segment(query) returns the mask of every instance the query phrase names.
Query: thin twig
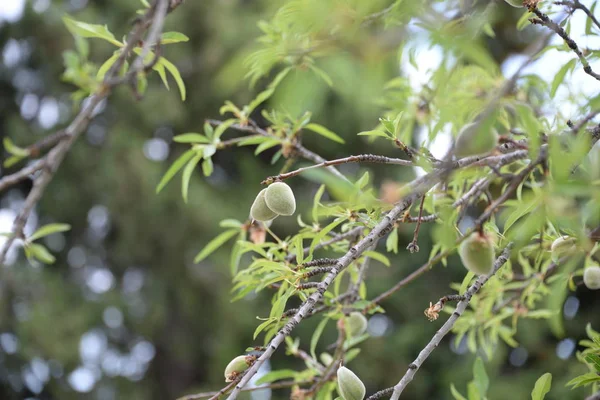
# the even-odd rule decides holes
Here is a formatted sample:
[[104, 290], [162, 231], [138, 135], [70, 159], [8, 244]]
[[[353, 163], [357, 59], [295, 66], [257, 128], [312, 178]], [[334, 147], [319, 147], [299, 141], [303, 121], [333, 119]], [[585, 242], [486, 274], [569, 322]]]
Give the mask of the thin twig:
[[[252, 121], [253, 122], [249, 125], [234, 124], [229, 127], [240, 131], [262, 136], [273, 137], [268, 131], [260, 127]], [[326, 160], [317, 154], [307, 149], [299, 143], [295, 142], [292, 145], [299, 156], [316, 163], [324, 163]], [[329, 166], [326, 168], [337, 177], [342, 179], [348, 182], [348, 178], [340, 172], [333, 166]], [[220, 126], [223, 122], [219, 120], [207, 119], [206, 122], [214, 126]]]
[[415, 166], [412, 162], [407, 160], [396, 158], [392, 158], [379, 155], [367, 154], [362, 154], [360, 155], [351, 156], [339, 159], [325, 161], [317, 164], [295, 170], [290, 172], [268, 177], [260, 183], [265, 184], [269, 184], [275, 181], [281, 181], [298, 175], [310, 169], [319, 168], [350, 163], [372, 163], [391, 164], [407, 166]]
[[492, 276], [508, 261], [510, 254], [511, 243], [509, 243], [495, 262], [492, 272], [488, 275], [480, 276], [470, 288], [464, 293], [464, 299], [459, 302], [455, 310], [445, 323], [435, 334], [427, 345], [421, 351], [417, 357], [409, 366], [405, 374], [394, 388], [391, 398], [391, 400], [398, 400], [400, 395], [406, 387], [412, 380], [417, 371], [433, 351], [439, 345], [446, 334], [449, 333], [458, 319], [466, 309], [471, 299]]

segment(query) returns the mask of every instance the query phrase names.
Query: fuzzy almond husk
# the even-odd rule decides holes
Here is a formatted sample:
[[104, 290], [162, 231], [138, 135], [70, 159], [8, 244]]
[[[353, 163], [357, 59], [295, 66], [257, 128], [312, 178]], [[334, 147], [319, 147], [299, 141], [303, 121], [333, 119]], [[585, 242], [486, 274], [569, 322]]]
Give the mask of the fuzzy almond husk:
[[600, 266], [591, 266], [584, 270], [583, 280], [586, 287], [591, 290], [596, 290], [600, 289]]
[[556, 262], [561, 258], [565, 256], [574, 255], [577, 251], [577, 247], [575, 238], [570, 237], [566, 236], [562, 236], [553, 241], [551, 248], [551, 252], [552, 260]]
[[464, 266], [470, 271], [478, 275], [487, 275], [492, 272], [495, 258], [494, 244], [492, 239], [487, 235], [478, 232], [471, 235], [461, 243], [459, 250], [459, 255]]
[[276, 182], [268, 186], [265, 196], [267, 206], [275, 213], [286, 216], [293, 215], [296, 208], [296, 201], [292, 190], [288, 185], [283, 182]]
[[347, 333], [352, 337], [356, 337], [361, 335], [365, 332], [367, 328], [368, 322], [365, 316], [360, 312], [351, 312], [345, 319], [345, 328]]
[[248, 369], [251, 364], [249, 356], [238, 356], [231, 360], [227, 366], [224, 373], [225, 378], [225, 382], [231, 382], [235, 380], [241, 373]]
[[340, 367], [337, 372], [337, 377], [338, 391], [341, 397], [345, 400], [361, 400], [365, 397], [366, 389], [364, 383], [352, 371], [345, 367]]
[[254, 220], [261, 221], [267, 221], [273, 219], [279, 215], [269, 208], [265, 200], [267, 188], [260, 191], [251, 207], [250, 215]]

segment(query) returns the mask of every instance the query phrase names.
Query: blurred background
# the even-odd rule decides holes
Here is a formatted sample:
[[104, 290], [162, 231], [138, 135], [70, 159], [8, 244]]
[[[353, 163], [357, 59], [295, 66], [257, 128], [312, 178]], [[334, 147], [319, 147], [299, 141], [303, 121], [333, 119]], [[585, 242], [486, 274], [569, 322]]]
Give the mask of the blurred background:
[[[170, 164], [186, 147], [172, 142], [174, 134], [200, 132], [205, 118], [219, 118], [218, 109], [227, 99], [244, 105], [264, 86], [263, 82], [250, 90], [243, 61], [260, 34], [257, 21], [270, 18], [282, 2], [254, 0], [188, 1], [167, 18], [165, 29], [186, 33], [190, 42], [165, 47], [165, 56], [177, 65], [188, 88], [188, 99], [182, 103], [175, 88], [167, 92], [154, 74], [144, 100], [137, 102], [127, 88], [119, 88], [69, 154], [26, 227], [27, 233], [52, 221], [72, 224], [72, 231], [47, 237], [43, 243], [58, 257], [55, 265], [29, 264], [18, 248], [12, 251], [0, 278], [0, 399], [172, 399], [190, 393], [221, 389], [225, 364], [250, 346], [263, 344], [252, 340], [252, 332], [269, 308], [269, 293], [230, 303], [231, 278], [228, 265], [230, 243], [197, 266], [192, 260], [199, 250], [221, 231], [218, 222], [226, 218], [245, 220], [262, 178], [275, 174], [282, 165], [271, 166], [272, 150], [254, 158], [252, 148], [236, 148], [215, 154], [215, 173], [206, 180], [198, 170], [191, 179], [189, 204], [182, 202], [178, 177], [156, 196], [155, 187]], [[118, 39], [129, 32], [138, 1], [98, 0], [1, 0], [0, 5], [0, 135], [24, 147], [66, 125], [75, 114], [69, 95], [75, 88], [62, 82], [62, 52], [75, 44], [60, 18], [66, 13], [85, 22], [108, 25]], [[395, 156], [395, 150], [382, 141], [372, 143], [354, 134], [376, 126], [386, 81], [408, 73], [415, 86], [426, 82], [428, 69], [439, 63], [439, 55], [426, 45], [416, 53], [418, 68], [404, 63], [399, 70], [395, 50], [371, 44], [372, 37], [363, 37], [348, 51], [324, 60], [322, 66], [334, 79], [333, 89], [313, 74], [295, 73], [283, 82], [270, 104], [284, 105], [293, 114], [311, 110], [314, 120], [347, 139], [342, 147], [315, 135], [305, 137], [304, 145], [328, 159], [367, 152]], [[490, 398], [527, 399], [535, 381], [544, 371], [554, 374], [550, 399], [581, 399], [585, 391], [565, 389], [564, 383], [585, 370], [574, 355], [588, 320], [599, 330], [598, 299], [581, 290], [568, 296], [564, 308], [567, 337], [554, 338], [544, 320], [520, 321], [517, 348], [500, 345], [486, 365], [491, 379]], [[422, 314], [429, 302], [449, 293], [449, 282], [461, 282], [465, 272], [457, 258], [451, 256], [447, 268], [438, 267], [382, 304], [387, 312], [369, 318], [370, 340], [363, 343], [361, 356], [350, 365], [372, 392], [393, 385], [442, 322], [429, 323]], [[406, 399], [448, 399], [451, 381], [462, 393], [471, 377], [474, 354], [446, 339], [427, 361], [406, 392]], [[540, 33], [534, 29], [518, 32], [513, 28], [522, 11], [503, 6], [495, 13], [496, 38], [487, 38], [489, 51], [503, 70], [510, 70], [526, 45]], [[373, 297], [426, 261], [431, 245], [428, 225], [420, 237], [421, 252], [413, 255], [403, 249], [412, 238], [412, 226], [401, 227], [400, 254], [391, 256], [392, 268], [373, 265], [367, 287]], [[339, 168], [353, 179], [370, 170], [376, 188], [387, 180], [402, 182], [412, 178], [415, 172], [404, 168], [350, 165]], [[0, 195], [0, 230], [6, 232], [32, 184], [28, 180]], [[293, 182], [301, 213], [307, 211], [318, 185], [297, 177]], [[91, 60], [101, 63], [114, 49], [103, 41], [91, 40]], [[272, 228], [281, 237], [298, 229], [294, 218], [278, 218]], [[269, 368], [301, 368], [301, 362], [277, 352]], [[318, 321], [309, 319], [294, 332], [306, 347]], [[289, 390], [252, 392], [252, 399], [288, 398]], [[324, 332], [322, 344], [335, 342], [335, 328]], [[371, 7], [384, 9], [391, 2], [373, 1]], [[539, 72], [550, 80], [554, 67]], [[445, 143], [438, 143], [432, 150], [443, 152]], [[12, 285], [1, 278], [10, 270]], [[2, 168], [2, 176], [15, 171]]]

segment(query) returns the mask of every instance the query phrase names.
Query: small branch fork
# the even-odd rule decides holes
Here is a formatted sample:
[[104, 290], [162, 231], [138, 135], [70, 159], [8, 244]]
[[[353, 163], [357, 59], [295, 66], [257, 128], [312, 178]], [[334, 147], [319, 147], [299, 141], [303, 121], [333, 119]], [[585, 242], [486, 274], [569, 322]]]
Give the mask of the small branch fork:
[[418, 239], [419, 232], [421, 223], [422, 223], [422, 217], [425, 198], [425, 196], [422, 196], [419, 209], [419, 213], [417, 219], [416, 226], [414, 232], [413, 240], [411, 241], [407, 247], [408, 250], [412, 253], [419, 252]]
[[587, 7], [578, 0], [574, 0], [572, 1], [559, 1], [555, 2], [555, 4], [560, 5], [564, 5], [569, 7], [573, 10], [579, 9], [586, 13], [587, 15], [596, 26], [599, 30], [600, 28], [600, 23], [596, 17], [591, 12]]
[[34, 180], [34, 184], [13, 224], [11, 236], [7, 238], [0, 252], [0, 265], [4, 265], [8, 251], [16, 239], [23, 237], [23, 229], [32, 211], [41, 198], [46, 188], [53, 178], [58, 168], [76, 140], [87, 127], [94, 115], [97, 106], [110, 95], [112, 89], [120, 83], [120, 79], [116, 79], [119, 71], [134, 47], [136, 47], [146, 30], [149, 30], [140, 56], [135, 60], [132, 69], [127, 73], [134, 76], [144, 68], [143, 58], [150, 50], [150, 46], [159, 40], [166, 14], [182, 2], [177, 0], [157, 0], [136, 23], [129, 35], [121, 54], [107, 73], [102, 85], [98, 91], [89, 97], [78, 114], [66, 129], [44, 139], [30, 149], [30, 153], [36, 153], [47, 147], [54, 146], [44, 158], [14, 174], [3, 178], [0, 182], [0, 190], [25, 178], [37, 171], [42, 171]]
[[560, 36], [566, 43], [571, 50], [577, 55], [583, 66], [584, 71], [589, 75], [600, 81], [600, 74], [594, 72], [577, 44], [567, 33], [561, 26], [552, 20], [545, 14], [536, 7], [529, 9], [539, 18], [534, 18], [530, 20], [533, 24], [537, 24], [545, 26]]
[[400, 395], [406, 387], [412, 380], [417, 371], [433, 351], [441, 342], [445, 335], [449, 333], [458, 319], [466, 309], [471, 299], [481, 288], [508, 260], [510, 256], [511, 243], [510, 242], [494, 263], [494, 267], [490, 275], [480, 276], [466, 292], [457, 305], [456, 309], [440, 329], [435, 334], [427, 345], [423, 349], [416, 358], [409, 366], [405, 374], [393, 389], [391, 400], [398, 400]]

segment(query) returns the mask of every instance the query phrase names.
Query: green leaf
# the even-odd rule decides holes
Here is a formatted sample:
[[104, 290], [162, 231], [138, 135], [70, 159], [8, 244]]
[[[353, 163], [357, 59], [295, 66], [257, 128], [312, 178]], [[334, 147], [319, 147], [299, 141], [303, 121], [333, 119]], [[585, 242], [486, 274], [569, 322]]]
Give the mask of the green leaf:
[[3, 162], [4, 167], [9, 168], [24, 159], [26, 157], [18, 156], [12, 156], [8, 158]]
[[248, 104], [247, 109], [247, 114], [249, 114], [258, 106], [265, 101], [271, 97], [274, 92], [275, 88], [268, 88], [257, 95], [255, 99], [254, 99]]
[[345, 142], [342, 138], [333, 132], [323, 126], [320, 125], [315, 123], [310, 123], [305, 126], [305, 129], [311, 130], [312, 131], [333, 141], [339, 143], [344, 144]]
[[182, 154], [171, 166], [167, 171], [161, 180], [156, 189], [156, 193], [159, 193], [164, 187], [174, 176], [196, 153], [194, 150], [189, 150]]
[[233, 125], [237, 122], [236, 119], [229, 119], [225, 121], [224, 121], [220, 124], [214, 130], [213, 137], [213, 141], [215, 141], [219, 140], [222, 135], [229, 127]]
[[168, 90], [170, 90], [170, 88], [166, 74], [165, 67], [161, 64], [157, 62], [153, 67], [152, 69], [156, 71], [159, 75], [164, 85], [167, 89]]
[[4, 147], [6, 151], [13, 155], [21, 158], [29, 156], [29, 151], [20, 147], [16, 146], [12, 140], [8, 137], [4, 137], [3, 142]]
[[257, 380], [255, 384], [258, 385], [269, 383], [279, 380], [283, 379], [287, 379], [296, 377], [300, 373], [296, 371], [289, 369], [285, 369], [281, 370], [273, 371], [267, 373]]
[[483, 361], [480, 357], [476, 358], [473, 368], [473, 372], [474, 382], [478, 389], [481, 396], [485, 397], [486, 394], [489, 387], [489, 379], [487, 375]]
[[596, 354], [587, 354], [584, 358], [588, 363], [592, 364], [592, 365], [597, 372], [600, 373], [600, 355]]
[[551, 85], [550, 96], [554, 98], [558, 88], [564, 80], [565, 76], [569, 71], [575, 67], [577, 59], [574, 58], [561, 67], [560, 69], [554, 77]]
[[384, 255], [380, 253], [373, 251], [369, 250], [364, 252], [364, 255], [369, 257], [380, 262], [386, 266], [386, 267], [390, 267], [391, 264], [388, 258]]
[[57, 260], [42, 244], [32, 243], [27, 246], [27, 248], [32, 256], [41, 262], [47, 264], [52, 264]]
[[106, 74], [110, 68], [116, 61], [119, 57], [121, 53], [120, 51], [115, 51], [111, 57], [102, 64], [97, 73], [96, 77], [99, 81], [103, 80]]
[[295, 288], [291, 287], [276, 300], [271, 309], [270, 316], [271, 318], [275, 318], [280, 319], [282, 315], [285, 310], [286, 303], [290, 296], [295, 292]]
[[313, 72], [326, 82], [329, 87], [333, 87], [333, 82], [327, 73], [314, 65], [310, 64], [309, 67]]
[[72, 34], [87, 38], [98, 38], [103, 39], [117, 46], [122, 47], [123, 45], [122, 43], [115, 39], [114, 35], [109, 31], [106, 25], [102, 25], [90, 24], [84, 22], [78, 21], [68, 17], [64, 16], [63, 21], [68, 29]]
[[388, 236], [386, 240], [386, 251], [395, 253], [396, 255], [398, 252], [398, 231], [397, 229], [393, 229], [391, 233]]
[[281, 144], [280, 140], [275, 138], [273, 138], [262, 142], [255, 150], [254, 154], [257, 155], [268, 149], [278, 145]]
[[455, 400], [466, 400], [468, 399], [461, 395], [455, 387], [453, 383], [452, 382], [450, 387], [451, 393]]
[[382, 131], [378, 130], [371, 130], [367, 131], [363, 131], [358, 133], [357, 135], [360, 136], [377, 136], [386, 138], [390, 139], [390, 135], [389, 135]]
[[182, 177], [182, 196], [185, 203], [187, 203], [188, 199], [188, 195], [189, 183], [191, 176], [198, 162], [202, 159], [203, 155], [202, 153], [198, 153], [188, 162], [183, 170]]
[[484, 396], [480, 393], [478, 388], [476, 384], [473, 382], [469, 382], [467, 385], [467, 395], [469, 400], [483, 400]]
[[213, 163], [211, 158], [208, 158], [203, 161], [202, 165], [203, 175], [207, 177], [211, 175], [213, 171]]
[[185, 134], [181, 134], [174, 137], [173, 140], [178, 143], [205, 143], [207, 144], [212, 142], [205, 136], [201, 134], [197, 133], [183, 133]]
[[47, 236], [54, 233], [69, 231], [72, 227], [68, 224], [60, 223], [55, 223], [53, 224], [49, 224], [41, 227], [32, 234], [28, 239], [28, 241], [34, 241], [42, 237]]
[[186, 87], [176, 66], [161, 56], [157, 64], [165, 65], [164, 66], [171, 74], [175, 80], [178, 86], [181, 96], [182, 101], [185, 101], [186, 97]]
[[545, 373], [535, 382], [534, 388], [531, 394], [532, 400], [543, 400], [546, 394], [550, 391], [552, 379], [551, 373]]
[[597, 373], [593, 372], [590, 372], [576, 377], [570, 381], [565, 385], [569, 386], [572, 386], [572, 389], [583, 386], [587, 386], [588, 385], [596, 382], [600, 382], [600, 377]]
[[258, 326], [255, 331], [253, 335], [253, 340], [255, 340], [258, 335], [266, 328], [274, 322], [278, 321], [278, 319], [270, 318], [269, 318]]
[[310, 354], [312, 355], [313, 359], [317, 359], [316, 354], [316, 347], [320, 338], [320, 337], [326, 326], [329, 321], [329, 317], [325, 317], [318, 325], [313, 334], [311, 338], [310, 349]]
[[194, 260], [195, 263], [199, 263], [215, 251], [229, 240], [238, 233], [238, 229], [232, 229], [223, 232], [211, 240], [197, 255]]
[[187, 36], [182, 33], [178, 32], [164, 32], [161, 36], [160, 44], [169, 44], [181, 42], [186, 42], [190, 39]]

